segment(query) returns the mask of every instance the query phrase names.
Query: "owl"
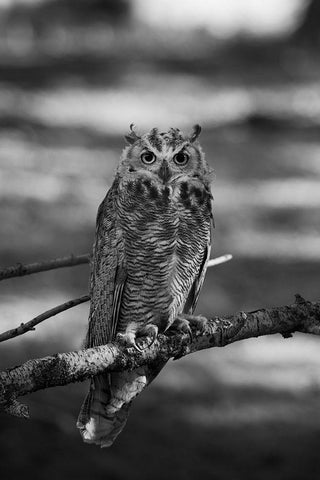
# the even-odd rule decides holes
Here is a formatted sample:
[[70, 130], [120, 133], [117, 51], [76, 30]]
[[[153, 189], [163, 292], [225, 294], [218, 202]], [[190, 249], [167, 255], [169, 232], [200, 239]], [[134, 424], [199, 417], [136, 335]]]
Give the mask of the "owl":
[[[131, 124], [131, 132], [125, 137], [128, 143], [124, 150], [112, 185], [98, 210], [90, 282], [91, 301], [88, 330], [85, 342], [87, 348], [102, 345], [120, 339], [128, 345], [141, 349], [147, 340], [151, 342], [161, 333], [176, 329], [186, 331], [190, 328], [183, 314], [193, 314], [204, 279], [211, 245], [213, 223], [210, 186], [212, 174], [207, 164], [198, 140], [201, 129], [197, 124], [190, 135], [185, 135], [177, 128], [172, 128], [165, 132], [159, 132], [156, 127], [140, 137]], [[131, 402], [156, 376], [165, 364], [155, 366], [143, 366], [132, 371], [117, 372], [101, 374], [92, 379], [89, 392], [83, 404], [77, 424], [84, 441], [106, 447], [111, 445], [126, 423]]]

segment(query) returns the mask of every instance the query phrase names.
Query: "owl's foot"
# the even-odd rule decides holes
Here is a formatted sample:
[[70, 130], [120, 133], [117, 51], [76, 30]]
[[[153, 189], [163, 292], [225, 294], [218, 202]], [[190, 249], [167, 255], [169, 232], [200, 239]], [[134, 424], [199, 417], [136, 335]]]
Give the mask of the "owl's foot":
[[136, 343], [135, 339], [136, 337], [134, 332], [130, 331], [131, 332], [119, 333], [116, 336], [116, 341], [122, 345], [128, 348], [131, 347], [136, 347]]
[[205, 329], [207, 321], [204, 317], [200, 316], [195, 316], [187, 314], [180, 314], [174, 321], [167, 332], [178, 332], [182, 333], [189, 334], [191, 342], [193, 334], [202, 334]]
[[190, 324], [190, 322], [182, 316], [178, 316], [170, 326], [168, 330], [167, 331], [168, 334], [172, 334], [179, 333], [188, 334], [190, 337], [190, 341], [192, 341], [192, 330]]
[[129, 348], [132, 347], [141, 352], [152, 346], [158, 335], [158, 327], [153, 324], [147, 324], [141, 328], [136, 331], [130, 331], [123, 333], [118, 333], [116, 339], [119, 343]]
[[153, 324], [148, 324], [137, 330], [136, 335], [136, 343], [135, 348], [139, 351], [141, 352], [148, 348], [152, 346], [158, 335], [158, 330], [159, 332], [158, 326]]
[[[180, 314], [174, 321], [168, 330], [169, 334], [181, 333], [189, 335], [189, 342], [191, 343], [193, 339], [193, 335], [201, 334], [205, 329], [207, 321], [204, 317], [185, 314]], [[184, 356], [188, 349], [187, 345], [186, 343], [180, 353], [174, 357], [174, 360], [177, 360]]]

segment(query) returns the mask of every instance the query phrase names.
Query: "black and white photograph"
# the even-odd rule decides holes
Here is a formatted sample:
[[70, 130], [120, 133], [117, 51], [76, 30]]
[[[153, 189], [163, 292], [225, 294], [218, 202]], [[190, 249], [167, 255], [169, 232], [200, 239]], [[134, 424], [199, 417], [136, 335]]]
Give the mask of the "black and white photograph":
[[127, 480], [319, 480], [320, 473], [320, 4], [317, 0], [25, 0], [0, 0], [0, 480]]

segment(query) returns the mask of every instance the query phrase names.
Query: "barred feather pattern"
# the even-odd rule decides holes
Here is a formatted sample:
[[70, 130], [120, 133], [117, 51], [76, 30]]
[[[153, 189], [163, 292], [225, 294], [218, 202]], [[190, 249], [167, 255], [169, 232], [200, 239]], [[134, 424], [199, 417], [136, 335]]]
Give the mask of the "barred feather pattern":
[[159, 326], [160, 331], [165, 331], [172, 323], [177, 314], [181, 312], [192, 285], [197, 276], [209, 243], [210, 227], [210, 197], [204, 186], [184, 182], [171, 186], [160, 186], [142, 175], [132, 180], [126, 180], [117, 197], [117, 207], [126, 255], [128, 281], [123, 296], [118, 331], [123, 333], [131, 323], [133, 327], [150, 322]]
[[[134, 336], [148, 324], [157, 326], [159, 332], [164, 332], [171, 326], [178, 314], [193, 311], [201, 288], [210, 251], [212, 216], [209, 177], [201, 152], [197, 148], [196, 162], [202, 162], [203, 171], [176, 175], [160, 179], [152, 169], [132, 167], [130, 161], [145, 145], [156, 152], [163, 162], [181, 146], [189, 145], [178, 129], [172, 129], [168, 133], [160, 134], [154, 129], [142, 139], [138, 139], [130, 149], [125, 151], [125, 158], [112, 186], [98, 211], [96, 233], [90, 283], [91, 303], [86, 347], [101, 345], [113, 340], [117, 334]], [[85, 441], [109, 447], [125, 425], [131, 402], [154, 378], [164, 365], [145, 367], [134, 371], [101, 375], [92, 379], [90, 391], [84, 403], [78, 419], [78, 426]]]

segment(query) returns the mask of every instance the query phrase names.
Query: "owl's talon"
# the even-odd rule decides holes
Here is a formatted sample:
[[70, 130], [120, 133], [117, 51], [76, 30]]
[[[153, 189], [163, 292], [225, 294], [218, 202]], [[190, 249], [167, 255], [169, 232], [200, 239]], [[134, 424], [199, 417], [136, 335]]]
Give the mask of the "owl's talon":
[[133, 345], [136, 350], [141, 353], [147, 348], [145, 347], [146, 348], [141, 348], [137, 342], [135, 341], [134, 345]]
[[190, 315], [188, 314], [184, 314], [182, 318], [186, 319], [189, 323], [191, 327], [193, 332], [198, 334], [202, 334], [205, 330], [208, 323], [208, 320], [204, 317], [200, 315], [198, 316]]
[[189, 321], [184, 318], [179, 316], [174, 321], [168, 330], [168, 333], [174, 333], [178, 332], [179, 333], [188, 334], [190, 338], [190, 341], [192, 341], [192, 332]]
[[149, 346], [147, 345], [146, 347], [142, 348], [139, 344], [140, 342], [137, 343], [135, 335], [130, 333], [131, 334], [126, 333], [124, 334], [118, 334], [116, 338], [116, 340], [127, 348], [132, 348], [132, 347], [141, 353], [142, 352]]
[[186, 334], [189, 334], [191, 342], [193, 339], [193, 334], [200, 334], [204, 332], [207, 322], [207, 321], [204, 317], [185, 314], [180, 314], [174, 321], [170, 327], [169, 331], [178, 332]]
[[[152, 324], [148, 324], [138, 330], [136, 335], [136, 339], [140, 344], [145, 345], [142, 349], [136, 342], [136, 348], [141, 352], [151, 347], [154, 343], [158, 335], [158, 328], [156, 325]], [[152, 341], [146, 342], [147, 339]]]

